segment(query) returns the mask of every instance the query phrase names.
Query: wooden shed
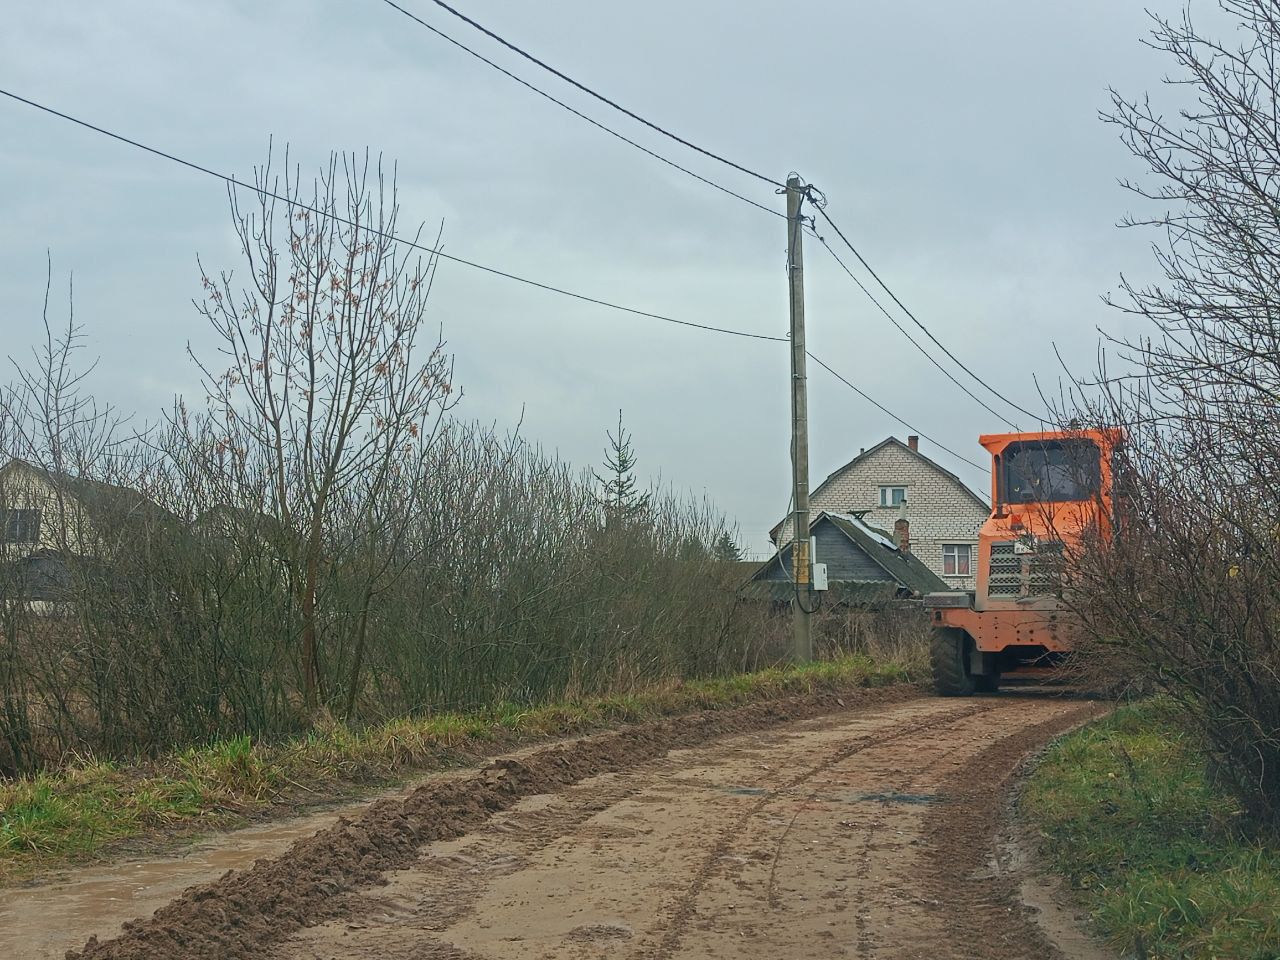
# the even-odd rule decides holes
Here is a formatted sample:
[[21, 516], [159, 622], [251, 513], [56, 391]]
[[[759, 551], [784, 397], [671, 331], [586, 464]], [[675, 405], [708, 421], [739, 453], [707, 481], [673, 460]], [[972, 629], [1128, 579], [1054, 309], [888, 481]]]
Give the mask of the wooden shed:
[[[827, 564], [829, 587], [827, 600], [831, 602], [867, 603], [879, 600], [914, 599], [930, 592], [949, 590], [949, 586], [908, 549], [901, 549], [888, 532], [869, 526], [856, 514], [841, 514], [822, 511], [810, 522], [810, 536], [816, 541], [814, 561]], [[756, 571], [746, 593], [779, 600], [789, 600], [792, 588], [791, 545], [789, 544]]]

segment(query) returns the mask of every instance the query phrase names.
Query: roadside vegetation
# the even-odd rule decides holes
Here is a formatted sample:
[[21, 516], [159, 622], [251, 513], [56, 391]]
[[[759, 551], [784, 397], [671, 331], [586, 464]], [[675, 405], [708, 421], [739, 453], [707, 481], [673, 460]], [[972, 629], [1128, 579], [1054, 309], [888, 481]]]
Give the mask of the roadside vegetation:
[[16, 377], [0, 394], [0, 773], [29, 776], [80, 755], [126, 763], [201, 744], [292, 739], [336, 721], [362, 726], [414, 716], [581, 699], [764, 668], [785, 656], [760, 610], [738, 602], [742, 568], [723, 559], [733, 527], [710, 503], [663, 489], [642, 489], [633, 474], [637, 459], [620, 419], [600, 474], [573, 465], [523, 439], [459, 420], [452, 364], [428, 308], [438, 260], [390, 240], [399, 230], [395, 183], [372, 159], [334, 156], [312, 182], [301, 182], [295, 165], [257, 170], [260, 185], [273, 195], [242, 208], [243, 194], [229, 196], [243, 263], [199, 267], [197, 304], [219, 349], [192, 358], [204, 385], [199, 403], [178, 399], [161, 419], [140, 429], [88, 392], [80, 328], [51, 320], [46, 297], [45, 339], [32, 356], [14, 358]]
[[0, 879], [95, 855], [113, 843], [178, 827], [189, 832], [356, 794], [372, 785], [475, 759], [513, 744], [801, 691], [875, 685], [910, 678], [922, 659], [924, 621], [889, 611], [827, 614], [817, 628], [824, 663], [788, 671], [790, 625], [770, 603], [743, 599], [744, 570], [729, 522], [710, 503], [636, 481], [637, 456], [620, 412], [599, 471], [580, 469], [522, 439], [459, 420], [451, 363], [428, 312], [437, 262], [392, 243], [398, 211], [394, 183], [369, 156], [334, 157], [312, 183], [301, 183], [295, 166], [256, 171], [268, 196], [244, 210], [235, 190], [229, 199], [244, 263], [201, 271], [199, 309], [220, 349], [193, 359], [205, 382], [200, 404], [178, 399], [159, 421], [138, 429], [88, 392], [80, 328], [44, 317], [45, 338], [0, 396]]
[[1280, 274], [1280, 224], [1276, 174], [1280, 166], [1280, 20], [1274, 0], [1222, 0], [1220, 16], [1203, 15], [1213, 29], [1204, 29], [1189, 9], [1170, 19], [1154, 16], [1149, 46], [1166, 58], [1169, 78], [1163, 91], [1136, 97], [1114, 92], [1108, 117], [1139, 164], [1128, 185], [1137, 206], [1127, 225], [1152, 232], [1158, 280], [1143, 284], [1122, 281], [1113, 303], [1127, 314], [1124, 332], [1105, 342], [1098, 375], [1074, 383], [1062, 422], [1122, 428], [1126, 441], [1115, 457], [1115, 509], [1109, 535], [1088, 540], [1066, 566], [1065, 594], [1092, 641], [1083, 658], [1100, 684], [1161, 692], [1181, 730], [1207, 753], [1215, 771], [1215, 784], [1230, 795], [1259, 834], [1280, 830], [1280, 515], [1275, 494], [1280, 487], [1280, 347], [1274, 294]]
[[1168, 960], [1270, 960], [1280, 955], [1280, 847], [1252, 828], [1238, 799], [1210, 774], [1208, 755], [1197, 738], [1186, 732], [1179, 709], [1168, 700], [1159, 699], [1119, 708], [1114, 714], [1063, 738], [1049, 750], [1026, 786], [1019, 805], [1024, 822], [1042, 834], [1049, 861], [1064, 874], [1091, 912], [1097, 928], [1124, 956]]
[[1188, 9], [1169, 19], [1155, 15], [1148, 45], [1167, 59], [1165, 90], [1135, 97], [1114, 91], [1107, 116], [1139, 164], [1127, 185], [1138, 206], [1125, 225], [1152, 232], [1157, 279], [1146, 283], [1122, 281], [1112, 303], [1127, 315], [1123, 333], [1105, 339], [1096, 375], [1076, 379], [1062, 400], [1061, 423], [1121, 428], [1126, 439], [1114, 458], [1114, 512], [1064, 565], [1063, 594], [1088, 635], [1079, 658], [1088, 681], [1101, 688], [1154, 696], [1065, 738], [1051, 749], [1028, 785], [1022, 804], [1028, 823], [1043, 831], [1049, 856], [1086, 901], [1099, 928], [1128, 956], [1143, 958], [1274, 958], [1280, 955], [1280, 525], [1275, 492], [1280, 486], [1280, 354], [1275, 308], [1280, 249], [1276, 171], [1280, 169], [1280, 18], [1273, 0], [1221, 0], [1210, 31]]
[[59, 768], [0, 783], [0, 884], [14, 882], [45, 869], [91, 858], [128, 839], [230, 827], [256, 817], [364, 794], [372, 787], [399, 781], [412, 775], [474, 763], [494, 752], [551, 738], [585, 733], [622, 724], [732, 707], [769, 699], [826, 691], [836, 693], [903, 682], [921, 677], [919, 649], [907, 660], [874, 659], [859, 655], [796, 667], [774, 668], [712, 680], [692, 681], [586, 699], [535, 705], [505, 703], [468, 713], [441, 712], [358, 728], [335, 722], [314, 728], [304, 736], [271, 744], [242, 735], [132, 763], [78, 759]]

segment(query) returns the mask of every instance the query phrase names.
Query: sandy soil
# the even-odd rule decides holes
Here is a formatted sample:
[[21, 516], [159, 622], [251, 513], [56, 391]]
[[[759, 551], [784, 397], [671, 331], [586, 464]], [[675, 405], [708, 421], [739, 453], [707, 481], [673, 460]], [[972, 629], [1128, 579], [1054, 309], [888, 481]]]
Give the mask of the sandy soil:
[[596, 777], [552, 796], [531, 797], [465, 837], [429, 846], [410, 868], [392, 874], [386, 886], [353, 899], [345, 916], [301, 933], [271, 955], [281, 960], [477, 958], [500, 960], [613, 957], [702, 960], [810, 957], [909, 958], [1039, 958], [1061, 955], [1017, 902], [1016, 887], [991, 859], [1002, 783], [1028, 749], [1092, 709], [1078, 703], [1022, 701], [919, 701], [853, 717], [837, 716], [716, 742], [622, 773]]
[[912, 958], [1094, 958], [1092, 944], [1060, 936], [1072, 924], [1042, 924], [1020, 896], [1028, 870], [997, 841], [1009, 780], [1026, 755], [1057, 733], [1098, 712], [1098, 706], [1039, 691], [965, 701], [887, 694], [846, 705], [832, 697], [790, 701], [651, 724], [536, 751], [375, 804], [357, 819], [323, 830], [275, 858], [189, 891], [113, 940], [89, 942], [83, 958], [272, 957], [278, 960], [473, 960], [533, 960], [537, 958]]

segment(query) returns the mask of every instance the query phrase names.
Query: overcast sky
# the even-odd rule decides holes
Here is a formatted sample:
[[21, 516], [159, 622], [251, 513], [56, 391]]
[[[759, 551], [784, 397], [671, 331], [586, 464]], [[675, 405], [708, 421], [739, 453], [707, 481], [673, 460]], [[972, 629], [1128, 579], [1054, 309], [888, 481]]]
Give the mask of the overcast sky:
[[[1118, 327], [1121, 318], [1099, 301], [1120, 275], [1150, 272], [1149, 238], [1114, 226], [1134, 202], [1115, 182], [1139, 171], [1099, 114], [1109, 84], [1134, 94], [1155, 87], [1168, 65], [1140, 44], [1148, 23], [1138, 1], [921, 0], [917, 2], [665, 0], [629, 5], [569, 0], [455, 0], [464, 11], [563, 70], [669, 129], [780, 179], [793, 169], [826, 193], [831, 214], [893, 289], [959, 358], [1029, 409], [1038, 404], [1032, 374], [1057, 382], [1053, 343], [1079, 368], [1093, 363], [1097, 326]], [[398, 163], [404, 224], [444, 222], [447, 251], [558, 286], [693, 321], [783, 336], [787, 325], [784, 222], [717, 192], [604, 135], [417, 26], [379, 0], [175, 3], [158, 0], [49, 0], [12, 9], [0, 34], [0, 86], [246, 180], [274, 136], [306, 170], [317, 170], [329, 151], [371, 148]], [[787, 345], [716, 336], [612, 312], [445, 263], [431, 305], [457, 360], [463, 416], [513, 426], [523, 413], [525, 436], [584, 466], [601, 460], [606, 431], [622, 408], [645, 475], [710, 497], [740, 523], [744, 542], [758, 552], [789, 500]], [[151, 417], [177, 394], [200, 394], [186, 345], [207, 353], [213, 341], [190, 302], [199, 291], [196, 254], [212, 269], [241, 268], [221, 185], [0, 97], [0, 327], [6, 352], [22, 356], [38, 332], [47, 250], [60, 288], [74, 272], [76, 313], [101, 364], [92, 385], [101, 398]], [[1006, 427], [949, 383], [896, 332], [812, 239], [805, 248], [809, 346], [867, 393], [938, 441], [983, 463], [976, 436]], [[815, 484], [866, 446], [910, 431], [816, 368], [810, 371], [811, 470]], [[400, 0], [428, 21], [652, 148], [779, 210], [784, 204], [769, 188], [657, 138], [504, 51], [425, 0]], [[988, 478], [923, 440], [922, 449], [985, 494]]]

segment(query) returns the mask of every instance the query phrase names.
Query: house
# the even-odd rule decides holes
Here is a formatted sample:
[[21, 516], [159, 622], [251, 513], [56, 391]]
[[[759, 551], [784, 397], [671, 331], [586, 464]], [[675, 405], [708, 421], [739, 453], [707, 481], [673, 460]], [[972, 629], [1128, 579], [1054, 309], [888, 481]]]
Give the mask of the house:
[[[888, 532], [872, 527], [857, 515], [822, 511], [810, 523], [810, 535], [815, 541], [814, 560], [827, 565], [829, 588], [826, 599], [831, 602], [871, 603], [880, 600], [913, 599], [930, 592], [946, 590], [950, 587], [911, 552], [900, 549]], [[790, 599], [792, 577], [792, 543], [788, 544], [754, 574], [748, 595], [760, 595], [762, 586], [776, 600]]]
[[[905, 443], [892, 436], [870, 448], [834, 472], [809, 493], [811, 516], [821, 512], [858, 515], [871, 527], [907, 534], [906, 548], [947, 584], [946, 589], [973, 589], [977, 566], [978, 530], [990, 513], [990, 506], [955, 475], [920, 452], [918, 438], [910, 435]], [[771, 537], [779, 546], [791, 542], [791, 519], [786, 518], [772, 529]]]
[[136, 548], [140, 539], [155, 533], [159, 525], [176, 522], [174, 516], [138, 491], [98, 481], [58, 474], [15, 457], [0, 468], [0, 563], [4, 568], [4, 581], [21, 585], [25, 599], [51, 602], [72, 589], [71, 560], [76, 560], [76, 570], [101, 578], [121, 551]]

